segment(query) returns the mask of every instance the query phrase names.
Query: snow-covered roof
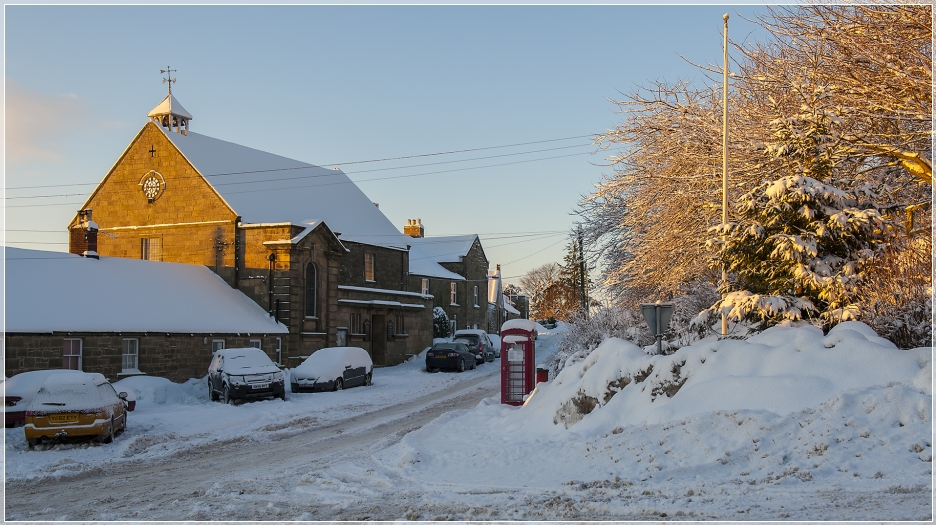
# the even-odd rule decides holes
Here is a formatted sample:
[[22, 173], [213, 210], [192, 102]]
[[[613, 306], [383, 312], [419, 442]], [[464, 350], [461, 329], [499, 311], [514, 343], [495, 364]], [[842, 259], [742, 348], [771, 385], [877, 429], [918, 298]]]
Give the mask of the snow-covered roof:
[[299, 225], [308, 225], [322, 219], [344, 241], [405, 249], [411, 238], [402, 234], [360, 189], [340, 170], [321, 167], [192, 132], [184, 134], [164, 132], [166, 136], [208, 181], [245, 223], [264, 223], [287, 222]]
[[[245, 223], [275, 223], [288, 222], [298, 225], [310, 225], [322, 221], [344, 241], [405, 250], [415, 239], [401, 233], [348, 176], [338, 169], [329, 169], [192, 132], [185, 135], [162, 131], [189, 161], [208, 181]], [[464, 278], [438, 265], [435, 260], [416, 247], [410, 254], [410, 273], [453, 280], [464, 280]]]
[[45, 333], [54, 331], [203, 333], [287, 333], [289, 329], [275, 321], [258, 305], [241, 292], [230, 287], [219, 277], [204, 266], [119, 258], [102, 257], [98, 260], [67, 253], [41, 251], [7, 247], [5, 251], [6, 273], [5, 293], [6, 303], [12, 307], [6, 309], [6, 332]]
[[510, 302], [504, 296], [503, 305], [505, 310], [509, 313], [516, 315], [520, 315], [520, 312], [510, 304]]
[[478, 235], [463, 235], [461, 236], [430, 237], [428, 238], [412, 238], [411, 245], [419, 247], [422, 252], [436, 262], [461, 262], [460, 257], [466, 256], [471, 248]]
[[173, 95], [170, 94], [152, 110], [148, 113], [147, 117], [154, 117], [162, 115], [171, 114], [179, 116], [189, 120], [193, 120], [192, 115], [186, 111]]

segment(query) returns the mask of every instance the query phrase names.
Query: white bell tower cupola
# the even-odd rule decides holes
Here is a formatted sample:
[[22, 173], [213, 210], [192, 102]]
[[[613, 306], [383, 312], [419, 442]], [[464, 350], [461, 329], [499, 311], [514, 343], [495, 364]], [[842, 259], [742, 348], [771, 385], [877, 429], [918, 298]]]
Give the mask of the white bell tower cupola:
[[173, 95], [171, 89], [172, 83], [176, 82], [176, 78], [171, 77], [171, 72], [177, 71], [168, 68], [160, 71], [170, 76], [169, 78], [164, 78], [162, 82], [168, 84], [168, 95], [154, 109], [149, 112], [147, 116], [153, 120], [156, 124], [175, 132], [186, 135], [190, 129], [190, 122], [193, 118], [191, 114], [186, 111]]

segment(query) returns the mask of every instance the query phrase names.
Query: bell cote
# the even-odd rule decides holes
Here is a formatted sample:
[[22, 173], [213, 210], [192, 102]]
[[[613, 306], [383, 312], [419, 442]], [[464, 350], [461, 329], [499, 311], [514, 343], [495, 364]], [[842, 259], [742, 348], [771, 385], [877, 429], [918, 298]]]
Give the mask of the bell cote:
[[149, 112], [147, 116], [153, 120], [156, 124], [173, 131], [187, 135], [190, 128], [190, 122], [193, 118], [191, 114], [187, 112], [172, 94], [171, 88], [176, 79], [171, 77], [171, 72], [177, 71], [168, 68], [160, 72], [169, 74], [169, 78], [164, 78], [162, 82], [168, 84], [168, 94], [154, 109]]

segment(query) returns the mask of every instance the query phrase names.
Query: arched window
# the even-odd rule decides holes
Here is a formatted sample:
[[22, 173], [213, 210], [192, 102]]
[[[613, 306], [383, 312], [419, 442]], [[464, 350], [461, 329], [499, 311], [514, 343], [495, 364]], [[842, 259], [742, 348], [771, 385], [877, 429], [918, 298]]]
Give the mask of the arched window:
[[317, 314], [317, 270], [315, 264], [311, 262], [306, 266], [305, 287], [305, 317], [315, 317]]

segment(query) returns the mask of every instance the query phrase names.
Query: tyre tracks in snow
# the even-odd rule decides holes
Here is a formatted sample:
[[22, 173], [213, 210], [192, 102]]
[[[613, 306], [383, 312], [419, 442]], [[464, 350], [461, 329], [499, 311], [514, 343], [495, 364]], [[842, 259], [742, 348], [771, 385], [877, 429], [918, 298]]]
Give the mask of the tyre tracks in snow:
[[[430, 394], [283, 437], [272, 434], [207, 443], [167, 458], [128, 461], [105, 465], [69, 478], [18, 481], [5, 484], [5, 517], [7, 521], [68, 520], [268, 520], [272, 519], [291, 520], [301, 515], [311, 516], [306, 505], [282, 498], [284, 491], [290, 491], [303, 477], [312, 476], [333, 464], [361, 458], [368, 459], [376, 451], [393, 445], [406, 434], [423, 426], [445, 413], [470, 408], [499, 391], [499, 374], [490, 373], [452, 385], [449, 390]], [[280, 502], [271, 509], [273, 499]]]

